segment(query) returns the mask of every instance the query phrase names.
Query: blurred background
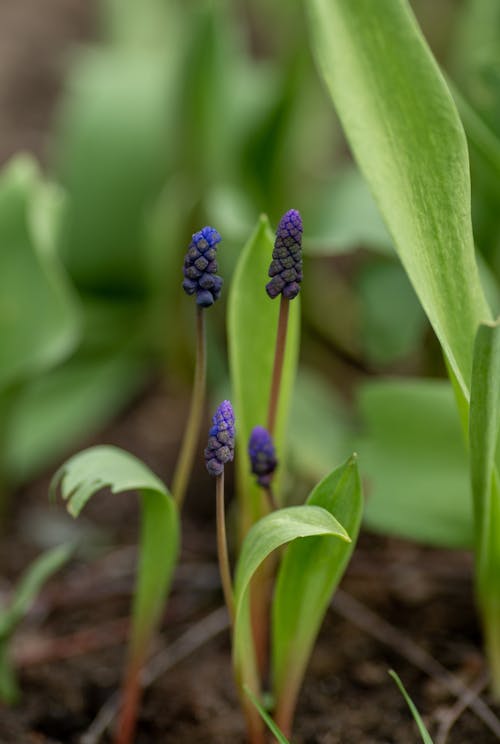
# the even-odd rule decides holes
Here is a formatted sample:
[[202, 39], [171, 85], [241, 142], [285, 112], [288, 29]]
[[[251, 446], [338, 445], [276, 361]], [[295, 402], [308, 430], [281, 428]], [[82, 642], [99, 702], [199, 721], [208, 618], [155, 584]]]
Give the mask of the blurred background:
[[[32, 0], [0, 1], [0, 474], [2, 511], [8, 512], [15, 492], [38, 475], [49, 475], [68, 453], [93, 441], [115, 441], [146, 459], [168, 482], [187, 407], [193, 366], [193, 306], [181, 290], [181, 264], [191, 233], [210, 223], [224, 236], [218, 258], [227, 290], [239, 253], [263, 211], [274, 226], [287, 208], [299, 208], [304, 218], [305, 269], [301, 363], [290, 433], [295, 494], [304, 494], [309, 484], [358, 449], [369, 495], [367, 523], [375, 529], [418, 537], [418, 522], [389, 508], [405, 478], [408, 503], [437, 488], [457, 501], [462, 545], [469, 541], [468, 475], [459, 429], [439, 347], [396, 256], [376, 206], [350, 155], [330, 102], [316, 72], [306, 36], [302, 4], [281, 0]], [[493, 0], [413, 0], [412, 5], [434, 54], [454, 83], [458, 106], [471, 144], [474, 228], [482, 275], [490, 301], [498, 309], [500, 266], [500, 144], [499, 4]], [[224, 322], [227, 293], [210, 314], [209, 390], [214, 398], [228, 386]], [[434, 541], [456, 541], [438, 524]], [[440, 425], [429, 433], [429, 419], [438, 409]]]

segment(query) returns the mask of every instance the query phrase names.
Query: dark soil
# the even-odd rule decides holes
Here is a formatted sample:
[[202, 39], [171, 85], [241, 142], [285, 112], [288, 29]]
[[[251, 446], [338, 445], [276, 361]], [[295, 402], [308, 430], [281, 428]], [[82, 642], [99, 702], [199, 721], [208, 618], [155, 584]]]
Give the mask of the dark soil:
[[[387, 672], [392, 667], [399, 673], [433, 732], [456, 699], [433, 669], [431, 677], [415, 666], [413, 643], [469, 686], [485, 673], [472, 597], [472, 561], [467, 554], [435, 550], [364, 534], [342, 586], [339, 601], [328, 614], [310, 666], [297, 713], [294, 744], [347, 744], [407, 744], [420, 741], [404, 702]], [[16, 639], [15, 656], [19, 664], [23, 698], [17, 709], [0, 711], [0, 743], [19, 744], [34, 742], [77, 744], [102, 705], [119, 685], [133, 584], [137, 514], [135, 496], [121, 497], [104, 494], [89, 505], [81, 522], [88, 554], [73, 563], [47, 586]], [[244, 744], [244, 730], [231, 675], [228, 631], [222, 631], [160, 677], [145, 692], [136, 744], [154, 744], [158, 742]], [[154, 653], [155, 655], [222, 604], [216, 564], [211, 484], [200, 471], [191, 490], [184, 526], [182, 559]], [[99, 439], [127, 447], [146, 459], [159, 474], [167, 478], [175, 444], [162, 422], [183, 419], [185, 405], [154, 388]], [[17, 511], [1, 546], [0, 561], [8, 578], [12, 579], [40, 548], [45, 522], [39, 516], [46, 503], [47, 478], [19, 494]], [[448, 742], [492, 744], [498, 739], [472, 711], [466, 710], [452, 729]], [[63, 517], [61, 506], [48, 510], [49, 522]]]

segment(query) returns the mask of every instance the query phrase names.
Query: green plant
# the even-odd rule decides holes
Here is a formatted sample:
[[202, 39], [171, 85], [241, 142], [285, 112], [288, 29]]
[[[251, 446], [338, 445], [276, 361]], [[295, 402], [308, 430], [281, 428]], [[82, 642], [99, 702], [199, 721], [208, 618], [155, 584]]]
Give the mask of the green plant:
[[138, 572], [132, 612], [132, 619], [127, 662], [124, 676], [120, 717], [116, 738], [117, 744], [129, 744], [133, 739], [141, 691], [140, 673], [147, 654], [152, 636], [158, 624], [170, 584], [179, 546], [179, 520], [177, 507], [166, 486], [143, 464], [131, 455], [117, 448], [109, 446], [99, 446], [84, 451], [69, 459], [54, 476], [51, 488], [53, 496], [60, 487], [62, 497], [67, 503], [67, 508], [72, 517], [77, 517], [92, 495], [106, 487], [110, 487], [113, 493], [135, 490], [139, 493], [142, 513]]
[[491, 326], [492, 315], [483, 290], [474, 252], [470, 203], [470, 184], [466, 138], [455, 105], [442, 75], [423, 38], [406, 0], [383, 0], [375, 10], [370, 0], [314, 0], [309, 7], [311, 37], [319, 66], [340, 117], [354, 155], [376, 199], [404, 267], [442, 347], [470, 457], [474, 499], [474, 543], [476, 558], [476, 591], [492, 673], [492, 689], [500, 697], [499, 628], [499, 522], [500, 497], [498, 491], [498, 395], [497, 326]]
[[[264, 740], [263, 723], [244, 691], [247, 687], [258, 700], [270, 679], [275, 721], [286, 733], [291, 731], [296, 701], [311, 651], [327, 606], [351, 555], [360, 525], [362, 506], [361, 486], [355, 456], [327, 476], [313, 489], [304, 506], [282, 507], [281, 480], [274, 476], [278, 457], [280, 466], [275, 475], [282, 476], [285, 458], [284, 425], [290, 400], [297, 357], [298, 331], [298, 283], [287, 293], [288, 282], [300, 282], [302, 275], [297, 255], [287, 259], [287, 250], [295, 251], [295, 241], [300, 244], [302, 225], [299, 214], [293, 210], [282, 217], [274, 244], [267, 220], [263, 217], [241, 256], [230, 293], [228, 327], [232, 379], [235, 398], [235, 413], [227, 400], [216, 411], [205, 454], [208, 472], [216, 478], [219, 562], [226, 601], [232, 622], [234, 668], [250, 739], [255, 744]], [[238, 454], [239, 515], [242, 543], [232, 582], [225, 536], [224, 499], [224, 465], [233, 459], [234, 437], [245, 449]], [[272, 252], [273, 260], [269, 272], [271, 280], [268, 292], [272, 299], [282, 290], [286, 292], [278, 314], [263, 291], [263, 280]], [[289, 230], [293, 230], [293, 237], [282, 243]], [[280, 273], [293, 266], [291, 274]], [[275, 428], [275, 446], [270, 430]], [[249, 442], [250, 468], [246, 450]]]
[[37, 558], [28, 568], [17, 584], [12, 597], [7, 607], [0, 609], [0, 700], [7, 704], [13, 704], [18, 700], [20, 694], [9, 656], [9, 645], [17, 627], [29, 610], [41, 588], [69, 559], [73, 551], [72, 546], [61, 546], [50, 550]]

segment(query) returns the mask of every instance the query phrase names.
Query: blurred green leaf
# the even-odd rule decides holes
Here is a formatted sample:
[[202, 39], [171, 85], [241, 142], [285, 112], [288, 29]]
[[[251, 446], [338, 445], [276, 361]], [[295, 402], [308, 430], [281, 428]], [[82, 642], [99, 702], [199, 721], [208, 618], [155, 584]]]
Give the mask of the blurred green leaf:
[[353, 423], [349, 420], [346, 409], [333, 386], [329, 384], [319, 375], [301, 366], [298, 374], [292, 402], [289, 431], [290, 464], [294, 472], [304, 476], [314, 482], [323, 477], [331, 470], [332, 464], [345, 458], [347, 452], [352, 451], [353, 431]]
[[61, 244], [63, 258], [79, 287], [89, 290], [139, 294], [145, 291], [147, 274], [143, 252], [146, 211], [159, 192], [166, 173], [170, 154], [169, 135], [173, 108], [173, 80], [176, 70], [174, 52], [169, 56], [166, 52], [118, 50], [112, 51], [88, 50], [75, 59], [60, 113], [57, 152], [58, 171], [69, 197]]
[[9, 164], [0, 177], [0, 388], [4, 389], [9, 385], [27, 378], [53, 365], [69, 354], [78, 340], [79, 322], [76, 301], [55, 255], [53, 242], [60, 213], [60, 196], [48, 185], [42, 183], [35, 162], [26, 156], [20, 156]]
[[442, 346], [463, 393], [467, 398], [472, 365], [472, 349], [477, 325], [490, 315], [481, 287], [475, 262], [470, 213], [470, 185], [466, 140], [453, 102], [435, 61], [429, 51], [406, 0], [382, 0], [375, 6], [371, 0], [314, 0], [309, 4], [312, 40], [317, 59], [356, 159], [374, 194], [400, 257]]
[[276, 701], [276, 721], [290, 724], [298, 694], [309, 658], [327, 608], [352, 554], [359, 531], [363, 508], [361, 485], [355, 457], [351, 457], [346, 463], [332, 472], [315, 487], [307, 501], [308, 506], [322, 507], [342, 524], [353, 542], [327, 539], [321, 536], [312, 539], [296, 541], [288, 547], [280, 565], [272, 604], [272, 651], [273, 689]]
[[[262, 515], [262, 494], [251, 475], [246, 451], [251, 431], [255, 425], [266, 425], [279, 311], [279, 299], [273, 301], [266, 295], [265, 288], [274, 240], [267, 218], [263, 216], [241, 254], [230, 290], [228, 305], [228, 335], [230, 370], [233, 393], [232, 399], [238, 424], [237, 433], [239, 455], [237, 455], [238, 485], [242, 508], [242, 534]], [[300, 299], [296, 298], [290, 305], [288, 333], [275, 438], [276, 449], [280, 453], [285, 453], [285, 433], [296, 370], [299, 339]], [[284, 466], [283, 456], [280, 463]]]
[[357, 168], [350, 166], [334, 176], [304, 214], [304, 223], [309, 227], [305, 248], [307, 255], [333, 255], [349, 251], [362, 246], [372, 248], [384, 253], [392, 253], [392, 241], [371, 193], [365, 180]]
[[119, 412], [144, 381], [146, 370], [144, 362], [124, 351], [112, 354], [93, 357], [78, 355], [65, 364], [29, 383], [19, 391], [9, 424], [9, 433], [5, 446], [4, 459], [9, 481], [17, 485], [25, 483], [40, 472], [43, 468], [55, 463], [83, 440], [97, 431]]
[[467, 455], [450, 385], [442, 381], [418, 380], [391, 380], [365, 384], [361, 389], [359, 407], [365, 431], [356, 446], [363, 458], [363, 475], [366, 485], [365, 523], [371, 529], [435, 545], [458, 548], [471, 548], [474, 542]]
[[51, 576], [59, 570], [70, 558], [73, 548], [69, 545], [63, 545], [50, 550], [38, 557], [28, 568], [17, 584], [12, 598], [7, 608], [0, 608], [0, 699], [9, 704], [14, 703], [19, 696], [19, 692], [13, 671], [8, 656], [10, 639], [19, 624], [28, 612], [41, 589]]
[[68, 460], [54, 476], [51, 486], [52, 495], [60, 486], [62, 498], [67, 502], [68, 512], [76, 518], [91, 496], [108, 486], [114, 494], [129, 491], [138, 491], [142, 508], [141, 541], [136, 590], [134, 594], [129, 661], [141, 662], [147, 644], [158, 621], [167, 594], [178, 553], [179, 541], [179, 518], [176, 506], [165, 485], [139, 460], [130, 454], [113, 446], [98, 446], [83, 451]]
[[425, 315], [402, 267], [394, 262], [372, 262], [363, 267], [357, 277], [356, 283], [361, 313], [361, 337], [363, 350], [369, 361], [379, 365], [388, 364], [409, 355], [417, 349], [427, 326]]

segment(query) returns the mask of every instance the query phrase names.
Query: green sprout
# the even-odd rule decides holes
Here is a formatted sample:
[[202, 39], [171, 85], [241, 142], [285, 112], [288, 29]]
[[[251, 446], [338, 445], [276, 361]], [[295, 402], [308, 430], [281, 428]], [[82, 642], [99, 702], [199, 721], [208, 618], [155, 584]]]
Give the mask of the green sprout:
[[[275, 455], [284, 451], [284, 430], [297, 360], [298, 300], [291, 306], [302, 278], [300, 256], [297, 248], [303, 231], [299, 213], [292, 209], [283, 217], [274, 240], [264, 217], [240, 257], [230, 295], [229, 318], [229, 339], [233, 388], [236, 402], [235, 415], [228, 400], [216, 410], [205, 453], [208, 472], [216, 478], [217, 523], [219, 564], [225, 599], [231, 617], [234, 671], [251, 744], [262, 744], [266, 733], [259, 713], [248, 697], [247, 690], [260, 701], [271, 679], [270, 695], [274, 702], [273, 719], [287, 736], [291, 732], [297, 699], [314, 642], [333, 593], [350, 559], [359, 530], [363, 505], [356, 455], [328, 475], [313, 489], [304, 505], [279, 508], [283, 459]], [[235, 436], [251, 457], [238, 455], [240, 496], [240, 529], [242, 543], [232, 579], [225, 534], [224, 499], [224, 466], [232, 460]], [[269, 263], [270, 250], [274, 253], [267, 290], [272, 298], [283, 291], [281, 308], [277, 315], [262, 290], [262, 276]], [[297, 252], [288, 258], [290, 248]], [[267, 430], [259, 424], [267, 421]], [[284, 265], [275, 263], [284, 258]]]
[[28, 612], [41, 588], [69, 559], [73, 551], [73, 547], [69, 545], [63, 545], [52, 549], [39, 556], [28, 568], [19, 581], [8, 607], [0, 609], [0, 701], [10, 705], [15, 703], [19, 698], [20, 693], [10, 659], [10, 643], [17, 627]]
[[126, 666], [123, 680], [120, 716], [115, 740], [117, 744], [129, 744], [133, 741], [141, 695], [140, 674], [150, 646], [151, 640], [160, 620], [162, 610], [169, 588], [179, 548], [179, 519], [177, 506], [165, 485], [142, 463], [130, 454], [111, 446], [97, 446], [84, 451], [69, 459], [54, 476], [51, 486], [52, 496], [59, 489], [71, 515], [76, 518], [93, 494], [108, 486], [113, 493], [137, 491], [140, 498], [142, 516], [138, 570], [132, 610], [132, 621]]

